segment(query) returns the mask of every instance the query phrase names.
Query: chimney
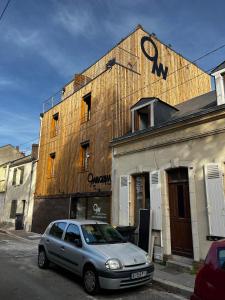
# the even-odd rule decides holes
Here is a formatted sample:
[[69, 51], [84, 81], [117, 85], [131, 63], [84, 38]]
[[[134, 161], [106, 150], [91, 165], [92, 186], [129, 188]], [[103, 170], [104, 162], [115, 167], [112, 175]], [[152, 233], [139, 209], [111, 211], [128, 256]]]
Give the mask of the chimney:
[[38, 144], [32, 144], [32, 150], [31, 154], [32, 158], [36, 160], [38, 157]]
[[220, 105], [225, 104], [225, 61], [217, 67], [212, 71], [211, 75], [214, 76], [215, 80], [216, 91], [217, 97], [217, 105]]

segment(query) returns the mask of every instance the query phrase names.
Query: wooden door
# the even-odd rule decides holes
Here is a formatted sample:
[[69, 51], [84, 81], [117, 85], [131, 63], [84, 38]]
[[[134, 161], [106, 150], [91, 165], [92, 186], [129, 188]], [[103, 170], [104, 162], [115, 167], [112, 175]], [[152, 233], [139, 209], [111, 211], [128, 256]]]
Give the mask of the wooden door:
[[191, 224], [190, 203], [189, 194], [188, 171], [186, 168], [179, 168], [168, 171], [169, 196], [170, 214], [171, 243], [172, 253], [173, 254], [189, 257], [193, 257], [192, 231]]

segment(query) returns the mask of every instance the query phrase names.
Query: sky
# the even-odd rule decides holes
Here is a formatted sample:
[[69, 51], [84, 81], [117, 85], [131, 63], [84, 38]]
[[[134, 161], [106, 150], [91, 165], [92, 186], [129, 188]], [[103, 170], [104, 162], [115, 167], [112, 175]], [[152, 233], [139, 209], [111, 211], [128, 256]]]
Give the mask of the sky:
[[[225, 6], [225, 0], [182, 0], [54, 0], [11, 0], [0, 22], [0, 146], [7, 144], [18, 146], [25, 152], [29, 151], [31, 144], [37, 141], [39, 134], [39, 117], [43, 107], [43, 102], [58, 91], [78, 73], [93, 63], [140, 24], [150, 33], [154, 32], [162, 42], [172, 45], [173, 49], [192, 61], [210, 51], [225, 44], [225, 20], [224, 16]], [[199, 61], [198, 65], [207, 71], [225, 60], [225, 47]], [[0, 15], [3, 10], [8, 0], [0, 0]]]

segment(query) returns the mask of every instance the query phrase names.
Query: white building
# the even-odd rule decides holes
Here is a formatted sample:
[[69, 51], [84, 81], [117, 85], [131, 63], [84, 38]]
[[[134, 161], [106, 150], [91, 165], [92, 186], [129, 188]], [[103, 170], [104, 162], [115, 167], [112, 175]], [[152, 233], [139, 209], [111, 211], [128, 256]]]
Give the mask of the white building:
[[6, 191], [4, 207], [4, 215], [3, 220], [5, 223], [9, 223], [14, 224], [15, 222], [16, 214], [19, 213], [23, 214], [23, 225], [24, 229], [28, 231], [31, 229], [33, 209], [33, 203], [35, 187], [36, 179], [36, 169], [38, 149], [38, 145], [32, 145], [32, 154], [18, 159], [10, 163], [9, 167], [7, 184], [6, 187]]
[[0, 222], [2, 222], [3, 216], [3, 211], [5, 195], [7, 179], [8, 175], [8, 171], [10, 162], [22, 157], [24, 157], [24, 154], [20, 152], [18, 147], [12, 147], [14, 146], [8, 144], [1, 147], [0, 148]]
[[216, 90], [198, 97], [189, 100], [173, 107], [156, 98], [147, 98], [139, 100], [131, 109], [132, 121], [132, 132], [124, 136], [113, 140], [113, 213], [112, 220], [115, 225], [133, 225], [140, 227], [140, 210], [151, 208], [152, 212], [152, 232], [155, 237], [155, 250], [165, 259], [172, 259], [174, 255], [180, 256], [184, 261], [186, 256], [197, 262], [204, 260], [212, 240], [225, 238], [225, 200], [224, 191], [225, 155], [225, 61], [213, 71], [216, 81]]

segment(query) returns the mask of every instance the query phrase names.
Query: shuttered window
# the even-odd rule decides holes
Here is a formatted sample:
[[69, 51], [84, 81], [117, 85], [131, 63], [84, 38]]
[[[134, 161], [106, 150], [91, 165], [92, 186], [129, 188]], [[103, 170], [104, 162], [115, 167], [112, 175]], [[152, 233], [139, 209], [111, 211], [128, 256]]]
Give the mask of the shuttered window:
[[162, 208], [161, 210], [162, 202], [161, 191], [160, 176], [160, 172], [161, 171], [157, 170], [150, 173], [150, 206], [152, 210], [152, 229], [157, 230], [162, 230]]
[[119, 202], [119, 225], [129, 226], [129, 206], [130, 192], [129, 188], [130, 186], [129, 182], [130, 180], [130, 176], [128, 175], [122, 175], [124, 176], [120, 176], [120, 183]]
[[225, 206], [224, 187], [222, 173], [219, 164], [215, 163], [211, 163], [204, 166], [205, 180], [205, 186], [206, 190], [207, 206], [209, 226], [209, 235], [214, 236], [225, 237]]

